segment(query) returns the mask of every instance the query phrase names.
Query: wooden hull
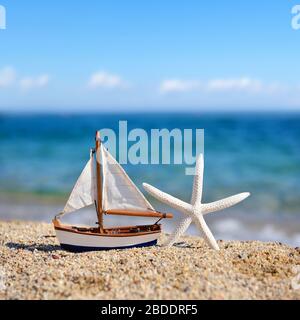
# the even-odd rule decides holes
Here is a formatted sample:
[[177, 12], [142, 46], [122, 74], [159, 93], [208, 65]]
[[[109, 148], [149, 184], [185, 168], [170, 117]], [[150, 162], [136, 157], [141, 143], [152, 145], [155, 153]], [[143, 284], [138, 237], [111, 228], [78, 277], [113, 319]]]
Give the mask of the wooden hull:
[[124, 227], [106, 229], [104, 233], [99, 233], [98, 228], [81, 228], [62, 225], [55, 222], [54, 223], [56, 234], [62, 248], [69, 251], [75, 252], [96, 251], [101, 250], [124, 249], [139, 247], [144, 247], [156, 245], [161, 232], [161, 225]]

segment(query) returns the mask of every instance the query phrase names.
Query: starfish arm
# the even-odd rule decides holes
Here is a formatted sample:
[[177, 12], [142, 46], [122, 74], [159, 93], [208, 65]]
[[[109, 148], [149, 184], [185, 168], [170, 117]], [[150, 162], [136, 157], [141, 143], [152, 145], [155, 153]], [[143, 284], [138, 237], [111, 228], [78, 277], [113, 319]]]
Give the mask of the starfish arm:
[[143, 186], [146, 191], [154, 197], [164, 203], [175, 209], [184, 213], [188, 214], [190, 213], [192, 208], [191, 205], [168, 194], [164, 192], [163, 192], [156, 188], [148, 184], [144, 183], [143, 182]]
[[224, 199], [206, 204], [202, 204], [202, 214], [206, 214], [217, 211], [225, 209], [233, 206], [250, 196], [250, 193], [246, 193], [248, 192], [244, 193], [241, 193]]
[[193, 187], [191, 203], [194, 207], [195, 206], [199, 207], [201, 203], [202, 198], [203, 184], [204, 165], [204, 161], [203, 154], [200, 154], [197, 160]]
[[193, 219], [191, 217], [187, 217], [183, 219], [182, 219], [176, 229], [167, 240], [163, 245], [164, 246], [168, 247], [172, 246], [175, 242], [177, 242], [179, 238], [183, 235], [188, 228], [191, 223], [192, 223]]
[[197, 214], [197, 217], [194, 218], [194, 223], [203, 234], [206, 241], [212, 249], [216, 250], [220, 250], [218, 245], [214, 237], [206, 223], [202, 214]]

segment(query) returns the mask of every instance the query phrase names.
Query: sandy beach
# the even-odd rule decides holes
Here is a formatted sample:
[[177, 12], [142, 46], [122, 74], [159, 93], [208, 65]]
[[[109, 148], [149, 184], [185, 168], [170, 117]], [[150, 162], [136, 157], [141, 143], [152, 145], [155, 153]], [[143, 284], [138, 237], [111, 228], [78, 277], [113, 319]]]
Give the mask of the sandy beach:
[[219, 241], [221, 252], [211, 251], [200, 238], [187, 237], [176, 246], [168, 249], [159, 247], [75, 254], [61, 250], [50, 223], [0, 222], [0, 299], [7, 299], [300, 299], [300, 287], [295, 289], [295, 267], [300, 264], [300, 248], [293, 248], [280, 243], [244, 242], [231, 242]]

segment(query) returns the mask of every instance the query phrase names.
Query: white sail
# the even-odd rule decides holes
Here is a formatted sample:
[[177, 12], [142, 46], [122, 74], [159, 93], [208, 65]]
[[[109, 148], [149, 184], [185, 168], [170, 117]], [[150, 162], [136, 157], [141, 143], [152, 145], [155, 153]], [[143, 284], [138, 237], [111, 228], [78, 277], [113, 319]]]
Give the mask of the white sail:
[[63, 211], [61, 215], [72, 212], [91, 205], [94, 204], [95, 199], [96, 177], [95, 173], [93, 169], [93, 157], [91, 153], [90, 159], [86, 165], [80, 176], [77, 181], [71, 193]]
[[134, 183], [132, 181], [121, 166], [105, 148], [101, 145], [102, 160], [103, 172], [103, 210], [123, 210], [146, 211], [154, 211], [154, 209]]

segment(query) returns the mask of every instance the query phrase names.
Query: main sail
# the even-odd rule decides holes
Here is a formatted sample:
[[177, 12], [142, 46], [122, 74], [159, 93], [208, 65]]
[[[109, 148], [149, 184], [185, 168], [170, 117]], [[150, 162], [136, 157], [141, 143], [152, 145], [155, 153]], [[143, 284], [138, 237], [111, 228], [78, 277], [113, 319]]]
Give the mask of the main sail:
[[91, 205], [94, 204], [95, 198], [96, 178], [95, 171], [93, 167], [93, 157], [91, 152], [90, 158], [77, 181], [71, 193], [63, 211], [61, 215], [72, 212]]
[[121, 166], [105, 148], [102, 144], [101, 146], [103, 178], [103, 211], [112, 210], [123, 210], [146, 211], [154, 211], [154, 209], [141, 192], [129, 177]]

